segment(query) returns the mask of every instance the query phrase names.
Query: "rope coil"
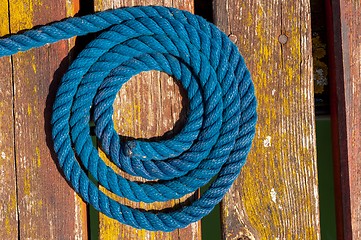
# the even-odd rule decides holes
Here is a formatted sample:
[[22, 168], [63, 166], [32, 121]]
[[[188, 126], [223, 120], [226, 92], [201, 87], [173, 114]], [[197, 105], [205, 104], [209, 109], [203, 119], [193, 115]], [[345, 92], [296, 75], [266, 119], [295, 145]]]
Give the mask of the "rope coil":
[[[70, 18], [19, 34], [0, 39], [0, 57], [13, 54], [60, 40], [95, 32], [101, 32], [97, 38], [88, 44], [71, 65], [62, 80], [53, 106], [52, 125], [52, 134], [59, 165], [68, 181], [84, 201], [93, 205], [95, 209], [120, 222], [138, 228], [156, 231], [172, 231], [199, 220], [206, 215], [219, 203], [238, 175], [246, 160], [255, 133], [256, 115], [256, 100], [250, 75], [236, 46], [216, 27], [200, 17], [178, 9], [155, 6], [125, 8], [106, 11], [81, 17]], [[182, 83], [189, 100], [189, 110], [187, 114], [187, 121], [181, 131], [172, 138], [155, 142], [138, 140], [122, 142], [114, 128], [112, 117], [113, 111], [113, 102], [117, 93], [125, 82], [138, 73], [150, 70], [158, 70], [173, 76]], [[88, 177], [88, 173], [105, 188], [115, 194], [133, 201], [149, 203], [177, 199], [200, 188], [215, 178], [208, 190], [198, 199], [189, 205], [169, 212], [162, 211], [156, 212], [134, 209], [119, 203], [103, 193]], [[95, 122], [95, 133], [102, 149], [115, 165], [129, 174], [151, 180], [147, 182], [132, 182], [121, 176], [103, 162], [92, 142], [89, 124], [91, 120]]]

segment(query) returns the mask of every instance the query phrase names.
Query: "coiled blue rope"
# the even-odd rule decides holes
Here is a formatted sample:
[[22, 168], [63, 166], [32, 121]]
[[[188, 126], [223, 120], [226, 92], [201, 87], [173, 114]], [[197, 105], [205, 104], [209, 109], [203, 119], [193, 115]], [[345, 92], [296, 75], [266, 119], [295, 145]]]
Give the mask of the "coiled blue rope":
[[[208, 214], [223, 197], [237, 177], [250, 149], [255, 130], [256, 116], [256, 102], [253, 85], [249, 73], [237, 48], [220, 30], [200, 17], [178, 9], [155, 6], [125, 8], [102, 12], [77, 18], [71, 18], [19, 34], [0, 39], [0, 56], [4, 56], [72, 37], [101, 31], [100, 35], [85, 48], [71, 65], [61, 81], [53, 108], [52, 120], [54, 149], [57, 154], [60, 168], [77, 193], [88, 203], [108, 216], [133, 227], [151, 230], [170, 231], [184, 227]], [[181, 131], [171, 139], [154, 142], [137, 140], [121, 142], [113, 126], [112, 116], [113, 112], [112, 104], [118, 91], [131, 76], [147, 70], [156, 70], [165, 72], [179, 80], [187, 92], [189, 100], [189, 110], [187, 114], [187, 122]], [[131, 208], [121, 204], [107, 196], [89, 179], [86, 170], [103, 186], [119, 196], [138, 202], [165, 201], [183, 196], [194, 191], [216, 177], [207, 191], [190, 205], [168, 212], [164, 211], [154, 212]], [[101, 160], [91, 140], [89, 123], [92, 119], [95, 123], [95, 132], [103, 150], [118, 167], [130, 174], [152, 180], [144, 183], [130, 181], [117, 174]]]

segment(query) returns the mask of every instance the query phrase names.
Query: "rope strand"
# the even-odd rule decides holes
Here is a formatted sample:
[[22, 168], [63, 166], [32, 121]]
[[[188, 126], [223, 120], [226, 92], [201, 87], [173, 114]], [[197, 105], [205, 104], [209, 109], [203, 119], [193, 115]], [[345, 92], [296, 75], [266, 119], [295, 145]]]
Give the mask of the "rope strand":
[[[252, 81], [243, 59], [235, 45], [216, 27], [200, 17], [178, 9], [154, 6], [117, 9], [101, 12], [81, 17], [70, 18], [5, 38], [0, 38], [0, 57], [5, 56], [64, 39], [96, 32], [100, 32], [99, 36], [86, 47], [73, 62], [64, 76], [59, 87], [53, 107], [52, 122], [52, 135], [59, 166], [67, 180], [81, 197], [99, 211], [120, 222], [134, 227], [155, 231], [172, 231], [199, 220], [206, 215], [219, 203], [238, 175], [246, 160], [255, 133], [256, 115], [256, 100]], [[162, 71], [178, 79], [186, 91], [189, 99], [189, 110], [187, 114], [187, 121], [180, 132], [170, 139], [153, 142], [149, 141], [136, 140], [121, 142], [115, 129], [112, 118], [113, 110], [112, 105], [117, 93], [125, 82], [138, 73], [150, 70]], [[106, 195], [88, 178], [88, 173], [105, 188], [121, 197], [138, 202], [166, 201], [179, 198], [198, 189], [216, 177], [207, 191], [191, 204], [169, 212], [156, 212], [134, 209], [119, 203]], [[103, 150], [110, 158], [113, 163], [129, 174], [151, 180], [147, 182], [133, 182], [119, 175], [102, 161], [92, 143], [89, 124], [92, 119], [95, 123], [95, 134]], [[94, 115], [89, 114], [92, 107]]]

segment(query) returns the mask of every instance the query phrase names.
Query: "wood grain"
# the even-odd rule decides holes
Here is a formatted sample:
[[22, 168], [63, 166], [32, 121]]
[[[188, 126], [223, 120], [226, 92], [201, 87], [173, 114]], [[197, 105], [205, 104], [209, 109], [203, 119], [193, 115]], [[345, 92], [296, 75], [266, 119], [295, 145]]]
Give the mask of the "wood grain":
[[[8, 192], [11, 199], [7, 204], [17, 205], [18, 213], [18, 224], [14, 226], [13, 210], [9, 209], [8, 216], [14, 229], [10, 230], [18, 236], [4, 239], [78, 239], [87, 238], [87, 226], [85, 206], [63, 178], [57, 168], [52, 150], [50, 131], [50, 113], [52, 98], [55, 94], [56, 84], [69, 60], [67, 56], [73, 41], [62, 41], [62, 42], [26, 52], [14, 55], [10, 58], [1, 59], [1, 69], [10, 66], [11, 71], [5, 71], [6, 75], [2, 75], [0, 82], [0, 92], [1, 104], [6, 103], [7, 112], [2, 112], [5, 124], [0, 123], [1, 129], [9, 124], [13, 126], [8, 131], [6, 141], [2, 138], [2, 145], [1, 150], [6, 149], [6, 163], [9, 169], [6, 178], [17, 183], [17, 200], [12, 192]], [[1, 16], [1, 20], [6, 19], [11, 33], [15, 33], [22, 30], [28, 29], [36, 25], [44, 24], [73, 15], [78, 7], [70, 1], [36, 0], [25, 1], [15, 0], [10, 0], [7, 16]], [[10, 173], [16, 164], [16, 178]], [[14, 154], [9, 151], [15, 147]], [[3, 89], [7, 89], [4, 93]]]
[[305, 0], [296, 1], [266, 0], [254, 1], [216, 0], [214, 7], [214, 22], [235, 41], [244, 57], [254, 80], [258, 102], [258, 111], [259, 117], [254, 144], [246, 165], [222, 204], [223, 239], [320, 239], [316, 158], [312, 68], [312, 63], [310, 9], [309, 1]]
[[[142, 73], [134, 77], [122, 87], [114, 103], [114, 115], [115, 127], [119, 133], [124, 136], [129, 136], [137, 138], [148, 138], [156, 136], [161, 136], [166, 132], [172, 129], [175, 123], [179, 118], [182, 107], [182, 97], [178, 85], [174, 82], [173, 78], [165, 74], [154, 71]], [[121, 224], [114, 220], [100, 214], [99, 219], [100, 224], [99, 228], [99, 239], [107, 239], [183, 239], [187, 240], [196, 239], [201, 239], [200, 222], [194, 223], [184, 229], [176, 230], [170, 233], [158, 232], [152, 232], [144, 230], [140, 230]], [[95, 0], [95, 10], [98, 11], [111, 8], [142, 5], [156, 5], [171, 6], [190, 11], [193, 11], [193, 1], [188, 0], [184, 1], [160, 0], [145, 1], [141, 0], [134, 1], [128, 0]], [[123, 199], [116, 199], [120, 202], [133, 207], [139, 207], [145, 209], [162, 209], [167, 207], [171, 207], [187, 198], [193, 198], [188, 196], [178, 200], [171, 201], [164, 203], [145, 204], [141, 203], [137, 204]], [[143, 180], [125, 174], [121, 173], [131, 180]], [[193, 197], [197, 196], [196, 192]]]
[[326, 1], [329, 12], [333, 12], [329, 15], [329, 36], [330, 66], [331, 102], [331, 112], [333, 127], [333, 152], [334, 160], [337, 215], [338, 232], [337, 233], [339, 239], [361, 239], [361, 165], [360, 161], [361, 155], [361, 93], [361, 17], [361, 3], [358, 1], [338, 0], [336, 1]]
[[[14, 157], [15, 152], [14, 147], [14, 127], [13, 104], [12, 94], [13, 96], [12, 76], [11, 59], [10, 57], [0, 58], [0, 70], [1, 74], [0, 81], [0, 200], [0, 231], [3, 239], [17, 239], [18, 233], [17, 197], [16, 192], [16, 175]], [[8, 4], [7, 0], [0, 0], [0, 17], [3, 21], [0, 27], [0, 37], [9, 34]]]

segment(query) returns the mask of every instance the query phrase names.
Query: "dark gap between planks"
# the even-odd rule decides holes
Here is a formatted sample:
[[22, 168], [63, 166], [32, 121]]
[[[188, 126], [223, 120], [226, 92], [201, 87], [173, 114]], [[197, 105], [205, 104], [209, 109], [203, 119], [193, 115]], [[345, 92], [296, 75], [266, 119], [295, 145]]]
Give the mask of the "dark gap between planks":
[[[91, 205], [87, 204], [87, 214], [88, 240], [99, 240], [99, 213]], [[95, 33], [77, 37], [76, 38], [74, 49], [74, 54], [71, 59], [75, 59], [78, 54], [85, 48], [85, 46], [95, 38], [97, 34]], [[94, 0], [79, 0], [79, 10], [76, 16], [82, 16], [94, 13]], [[91, 135], [94, 136], [94, 127], [93, 123], [90, 123]], [[96, 184], [98, 183], [88, 173], [89, 178]], [[93, 140], [93, 143], [96, 147], [96, 138], [92, 136]]]

